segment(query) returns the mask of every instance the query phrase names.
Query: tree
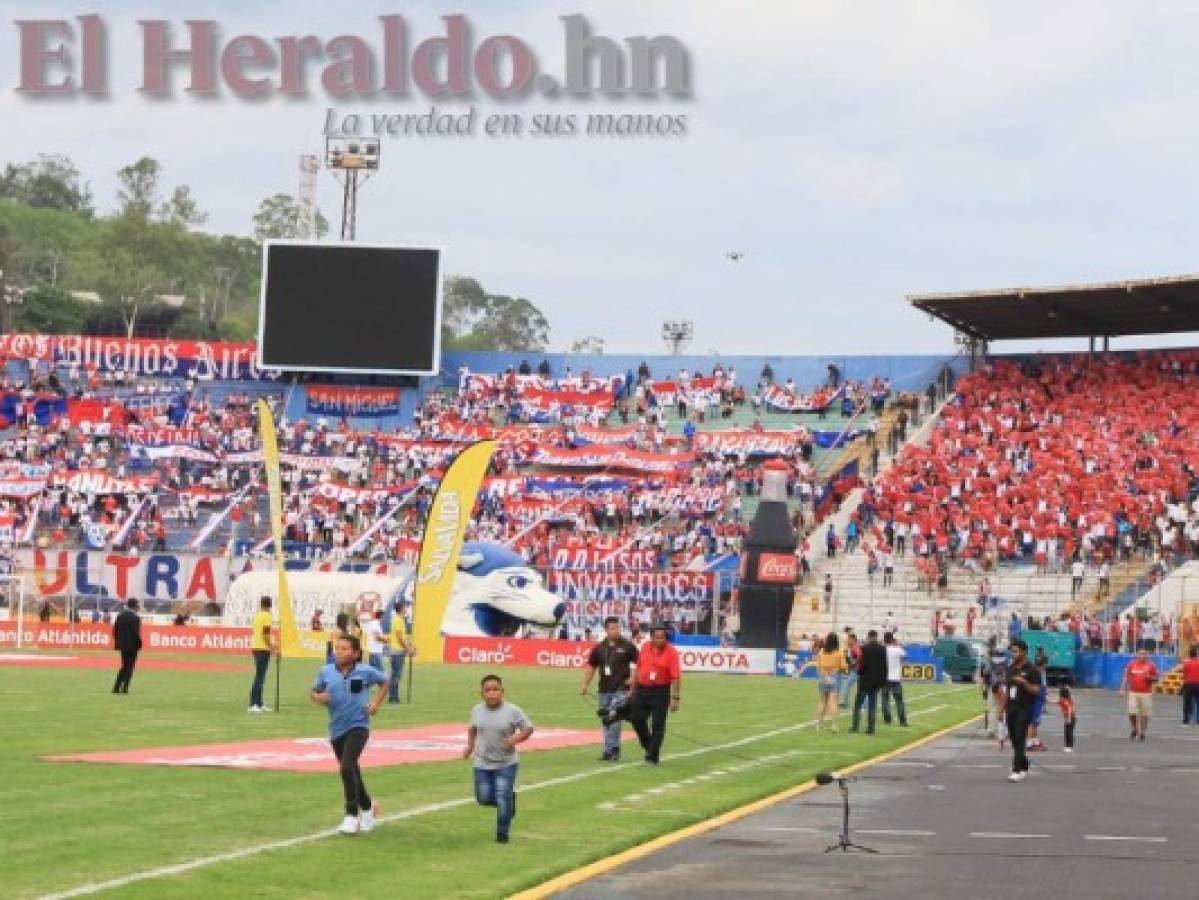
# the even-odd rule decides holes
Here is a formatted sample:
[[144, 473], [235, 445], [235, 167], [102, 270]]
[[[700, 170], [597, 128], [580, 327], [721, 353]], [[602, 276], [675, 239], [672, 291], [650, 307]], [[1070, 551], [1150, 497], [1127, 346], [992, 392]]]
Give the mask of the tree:
[[215, 325], [217, 337], [221, 340], [240, 342], [253, 341], [256, 337], [256, 326], [254, 322], [238, 317], [229, 316], [220, 320]]
[[605, 342], [603, 338], [593, 335], [589, 335], [573, 341], [568, 352], [572, 354], [595, 355], [603, 355], [605, 346]]
[[159, 183], [161, 172], [160, 164], [152, 158], [143, 157], [136, 162], [119, 170], [118, 176], [121, 186], [118, 192], [119, 211], [121, 215], [145, 221], [158, 206]]
[[[254, 239], [260, 242], [269, 239], [294, 239], [300, 236], [301, 205], [291, 194], [278, 193], [263, 200], [252, 218]], [[329, 224], [318, 208], [316, 212], [316, 238], [323, 238], [328, 232]]]
[[454, 337], [460, 337], [469, 333], [487, 309], [487, 295], [478, 281], [472, 278], [459, 276], [449, 276], [443, 285], [443, 301], [442, 318], [443, 326], [448, 328]]
[[541, 351], [547, 347], [549, 334], [549, 323], [539, 309], [527, 299], [488, 294], [476, 279], [451, 275], [443, 286], [443, 346], [449, 349], [507, 351]]
[[208, 215], [200, 210], [198, 204], [187, 185], [179, 185], [173, 191], [170, 200], [163, 204], [160, 210], [160, 218], [164, 221], [188, 229], [194, 226], [201, 226], [207, 221]]
[[527, 299], [488, 294], [477, 280], [468, 277], [450, 276], [443, 287], [443, 346], [449, 349], [507, 351], [542, 351], [548, 345], [549, 323], [539, 309]]
[[14, 306], [11, 328], [15, 331], [35, 333], [66, 334], [80, 334], [89, 315], [89, 305], [72, 297], [67, 291], [43, 286], [24, 291], [21, 304]]
[[32, 207], [54, 209], [90, 217], [94, 214], [90, 187], [82, 181], [78, 169], [67, 156], [41, 154], [36, 161], [18, 165], [8, 164], [0, 178], [0, 197], [12, 199]]
[[487, 311], [483, 319], [475, 328], [475, 333], [483, 337], [491, 349], [499, 351], [542, 351], [547, 348], [549, 336], [549, 322], [538, 308], [525, 298], [515, 298], [504, 295], [489, 295]]

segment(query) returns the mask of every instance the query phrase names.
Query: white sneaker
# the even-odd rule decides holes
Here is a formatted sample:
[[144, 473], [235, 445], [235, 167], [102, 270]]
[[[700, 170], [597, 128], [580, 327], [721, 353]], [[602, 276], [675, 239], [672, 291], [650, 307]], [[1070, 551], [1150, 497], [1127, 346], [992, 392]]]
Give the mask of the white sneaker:
[[1023, 772], [1014, 772], [1009, 775], [1008, 780], [1014, 783], [1018, 782], [1022, 782], [1025, 778], [1027, 773]]
[[1068, 748], [1064, 748], [1064, 753], [1073, 753], [1073, 748], [1067, 747]]
[[360, 812], [359, 821], [359, 831], [364, 832], [370, 832], [375, 826], [375, 813], [373, 809]]
[[263, 708], [256, 705], [252, 705], [247, 709], [247, 713], [253, 714], [257, 714], [263, 712]]
[[339, 833], [348, 835], [357, 834], [360, 829], [360, 821], [358, 817], [354, 816], [346, 815], [338, 829]]

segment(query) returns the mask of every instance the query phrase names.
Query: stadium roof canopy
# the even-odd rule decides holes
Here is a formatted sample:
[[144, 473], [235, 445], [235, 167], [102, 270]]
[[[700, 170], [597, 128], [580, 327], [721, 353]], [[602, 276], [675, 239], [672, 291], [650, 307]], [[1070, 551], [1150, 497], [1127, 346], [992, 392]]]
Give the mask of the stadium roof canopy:
[[956, 293], [912, 294], [906, 298], [914, 307], [979, 340], [1093, 337], [1175, 333], [1199, 331], [1199, 274], [1142, 280], [1042, 288], [1017, 288]]

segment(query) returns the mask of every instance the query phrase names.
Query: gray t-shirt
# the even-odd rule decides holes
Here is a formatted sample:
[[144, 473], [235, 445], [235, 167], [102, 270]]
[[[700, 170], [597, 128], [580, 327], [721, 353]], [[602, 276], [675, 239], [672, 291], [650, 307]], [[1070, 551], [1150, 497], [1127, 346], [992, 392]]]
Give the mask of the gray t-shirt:
[[518, 755], [515, 749], [508, 749], [503, 743], [504, 739], [511, 737], [516, 731], [533, 726], [531, 722], [521, 709], [513, 704], [505, 701], [497, 709], [489, 709], [485, 703], [478, 703], [471, 711], [469, 725], [477, 730], [473, 760], [475, 768], [493, 770], [516, 764]]

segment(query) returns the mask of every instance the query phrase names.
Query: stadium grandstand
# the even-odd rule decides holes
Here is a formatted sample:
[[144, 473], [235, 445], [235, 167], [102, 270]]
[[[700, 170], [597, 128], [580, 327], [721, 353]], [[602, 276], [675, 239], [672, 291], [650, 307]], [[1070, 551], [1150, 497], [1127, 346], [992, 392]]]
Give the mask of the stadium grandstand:
[[[897, 421], [918, 418], [951, 381], [954, 362], [933, 357], [837, 359], [551, 357], [527, 359], [489, 354], [448, 355], [437, 378], [283, 381], [253, 367], [253, 345], [7, 334], [3, 342], [3, 507], [0, 528], [10, 571], [35, 573], [42, 617], [103, 620], [120, 604], [124, 591], [109, 589], [123, 558], [159, 555], [181, 572], [194, 572], [196, 559], [212, 560], [216, 583], [188, 576], [146, 598], [148, 612], [162, 617], [219, 618], [225, 584], [269, 556], [267, 503], [253, 401], [265, 397], [276, 413], [282, 450], [287, 552], [296, 568], [412, 566], [439, 473], [462, 447], [485, 436], [500, 440], [469, 537], [508, 544], [543, 572], [567, 551], [582, 551], [597, 560], [636, 550], [645, 569], [675, 574], [674, 589], [639, 595], [620, 610], [648, 622], [664, 601], [684, 629], [721, 633], [712, 601], [731, 592], [735, 556], [756, 500], [762, 460], [778, 456], [789, 461], [794, 523], [809, 529], [855, 483], [874, 447], [899, 446]], [[580, 635], [599, 620], [595, 615], [571, 615], [566, 633]]]
[[[1199, 330], [1199, 277], [1186, 276], [1090, 285], [911, 295], [911, 305], [952, 325], [969, 354], [969, 368], [944, 403], [873, 482], [850, 494], [838, 513], [800, 549], [814, 559], [810, 601], [797, 603], [790, 630], [791, 642], [801, 646], [836, 623], [893, 623], [908, 640], [932, 641], [949, 636], [1005, 638], [1028, 628], [1073, 633], [1080, 648], [1130, 651], [1144, 643], [1172, 654], [1196, 638], [1196, 622], [1186, 612], [1199, 596], [1192, 560], [1199, 554], [1199, 455], [1194, 438], [1198, 422], [1199, 350], [1108, 351], [1113, 337]], [[1087, 337], [1090, 349], [1085, 353], [994, 356], [987, 353], [995, 340]], [[824, 580], [831, 580], [828, 604], [819, 595]]]
[[[1062, 321], [1102, 323], [1105, 337], [1123, 321], [1112, 305], [1122, 296], [1135, 305], [1156, 288], [1158, 305], [1183, 309], [1191, 278], [1096, 286], [1104, 310], [1087, 319], [1085, 288], [912, 296], [913, 305], [944, 318], [975, 342], [976, 356], [840, 359], [521, 356], [479, 353], [449, 354], [435, 379], [284, 380], [253, 368], [253, 345], [15, 335], [4, 337], [0, 530], [10, 572], [37, 572], [39, 613], [56, 619], [103, 620], [121, 603], [121, 591], [101, 589], [124, 564], [110, 558], [162, 555], [187, 574], [201, 557], [215, 562], [216, 584], [192, 576], [147, 599], [149, 613], [219, 621], [224, 587], [240, 573], [269, 564], [267, 505], [253, 400], [266, 397], [277, 415], [284, 466], [286, 551], [296, 569], [411, 568], [439, 474], [462, 447], [485, 436], [500, 439], [468, 538], [508, 544], [571, 600], [561, 636], [580, 638], [613, 611], [637, 625], [664, 616], [689, 631], [736, 643], [736, 558], [754, 510], [766, 458], [787, 461], [791, 522], [799, 531], [797, 600], [788, 637], [795, 648], [838, 623], [863, 627], [889, 618], [910, 639], [995, 633], [1010, 616], [1110, 642], [1111, 622], [1199, 550], [1199, 509], [1193, 432], [1199, 413], [1188, 384], [1199, 380], [1199, 351], [983, 358], [980, 342], [1035, 333], [1022, 311], [1030, 303], [1052, 317], [1046, 336], [1062, 336]], [[621, 591], [572, 570], [614, 568], [637, 553], [634, 568], [670, 575], [665, 588]], [[1179, 637], [1180, 603], [1147, 617], [1166, 640]]]
[[[1086, 633], [1109, 619], [1199, 549], [1193, 433], [1199, 414], [1188, 383], [1199, 379], [1199, 351], [1009, 358], [980, 356], [989, 341], [1016, 337], [1109, 336], [1144, 329], [1144, 304], [1154, 305], [1156, 327], [1199, 327], [1185, 316], [1199, 279], [1175, 278], [1080, 287], [912, 296], [910, 302], [967, 335], [971, 357], [811, 359], [448, 355], [435, 379], [285, 380], [253, 367], [253, 345], [17, 335], [4, 337], [1, 534], [12, 571], [39, 571], [43, 616], [103, 618], [120, 602], [119, 592], [98, 591], [112, 567], [103, 554], [162, 554], [216, 558], [227, 581], [268, 557], [267, 505], [252, 401], [266, 397], [277, 415], [284, 458], [286, 549], [296, 567], [412, 566], [438, 475], [462, 447], [485, 436], [500, 439], [469, 538], [506, 543], [583, 605], [595, 584], [553, 572], [581, 551], [594, 563], [634, 550], [645, 569], [679, 575], [673, 589], [634, 596], [618, 610], [635, 623], [665, 614], [685, 629], [736, 640], [735, 563], [768, 457], [787, 460], [791, 519], [801, 534], [798, 602], [789, 635], [794, 646], [838, 622], [865, 625], [889, 614], [911, 638], [997, 629], [999, 610]], [[149, 598], [149, 611], [165, 616], [220, 617], [223, 584]], [[564, 634], [579, 637], [614, 607], [573, 605]], [[1177, 635], [1176, 609], [1160, 611], [1159, 629]], [[815, 596], [831, 575], [831, 605]]]

